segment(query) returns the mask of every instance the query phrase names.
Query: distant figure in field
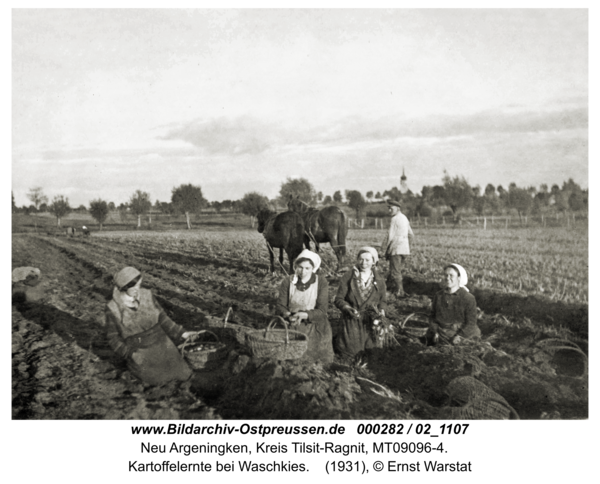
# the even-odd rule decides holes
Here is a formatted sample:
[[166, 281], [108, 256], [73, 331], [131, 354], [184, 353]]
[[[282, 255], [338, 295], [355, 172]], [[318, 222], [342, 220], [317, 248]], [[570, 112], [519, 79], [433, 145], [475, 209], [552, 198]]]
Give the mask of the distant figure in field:
[[125, 267], [114, 276], [113, 298], [107, 305], [105, 311], [105, 326], [108, 342], [116, 354], [126, 359], [130, 372], [136, 377], [148, 384], [159, 385], [175, 380], [184, 381], [191, 377], [192, 371], [173, 342], [182, 342], [189, 337], [194, 337], [197, 333], [187, 332], [169, 318], [153, 296], [150, 290], [141, 288], [142, 274], [134, 267]]
[[450, 264], [444, 268], [444, 278], [442, 282], [443, 289], [434, 295], [432, 306], [432, 312], [430, 325], [426, 337], [427, 344], [431, 345], [439, 343], [446, 344], [458, 344], [463, 339], [477, 339], [482, 335], [477, 323], [477, 307], [475, 298], [469, 291], [466, 286], [468, 279], [467, 273], [463, 267], [457, 264]]
[[332, 330], [327, 316], [328, 300], [328, 282], [326, 278], [315, 273], [321, 265], [321, 259], [319, 255], [305, 248], [298, 256], [293, 263], [294, 272], [291, 276], [285, 277], [280, 286], [276, 309], [277, 313], [288, 320], [294, 330], [299, 331], [307, 335], [308, 339], [308, 347], [303, 359], [318, 361], [325, 363], [332, 363], [334, 356], [332, 342]]
[[66, 228], [66, 235], [69, 237], [74, 237], [76, 234], [76, 230], [74, 227], [70, 226]]
[[89, 229], [85, 226], [84, 227], [83, 225], [82, 230], [84, 236], [89, 236], [90, 234], [90, 233]]
[[410, 253], [408, 236], [415, 238], [407, 218], [401, 211], [401, 207], [400, 203], [393, 200], [388, 200], [388, 209], [391, 216], [390, 226], [381, 246], [384, 258], [389, 261], [390, 271], [386, 282], [389, 289], [397, 297], [401, 298], [405, 296], [403, 284], [402, 267], [404, 261]]

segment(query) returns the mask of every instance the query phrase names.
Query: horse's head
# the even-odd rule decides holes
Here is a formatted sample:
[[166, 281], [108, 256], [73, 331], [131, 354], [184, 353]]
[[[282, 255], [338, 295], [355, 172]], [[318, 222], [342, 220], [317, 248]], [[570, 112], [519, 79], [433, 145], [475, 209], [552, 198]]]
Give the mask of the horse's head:
[[266, 209], [262, 209], [257, 215], [257, 219], [258, 225], [257, 229], [259, 233], [263, 233], [267, 221], [272, 214], [271, 210]]
[[300, 200], [298, 196], [294, 197], [291, 194], [287, 205], [289, 211], [292, 211], [297, 213], [301, 213], [305, 212], [308, 208], [307, 204], [301, 200]]

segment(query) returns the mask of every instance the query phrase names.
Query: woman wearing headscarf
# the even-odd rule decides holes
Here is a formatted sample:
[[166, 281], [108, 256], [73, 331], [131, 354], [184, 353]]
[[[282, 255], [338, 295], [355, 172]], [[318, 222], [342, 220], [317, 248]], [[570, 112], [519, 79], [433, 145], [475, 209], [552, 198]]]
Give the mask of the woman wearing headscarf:
[[197, 333], [187, 332], [169, 318], [153, 296], [150, 290], [141, 287], [142, 275], [138, 270], [132, 267], [125, 267], [114, 276], [114, 286], [112, 299], [107, 305], [105, 311], [105, 325], [108, 341], [113, 350], [127, 361], [128, 368], [134, 376], [148, 384], [159, 385], [175, 380], [184, 381], [190, 378], [192, 371], [173, 342], [180, 342]]
[[335, 300], [335, 305], [342, 313], [343, 325], [334, 342], [335, 351], [344, 357], [352, 357], [361, 351], [376, 346], [372, 334], [373, 319], [379, 315], [384, 316], [386, 305], [386, 285], [383, 277], [377, 269], [376, 266], [379, 259], [377, 251], [371, 247], [361, 247], [358, 252], [356, 265], [341, 278]]
[[316, 274], [322, 262], [319, 255], [305, 248], [298, 256], [293, 265], [295, 273], [285, 278], [280, 285], [276, 309], [277, 314], [285, 318], [291, 323], [292, 329], [306, 334], [308, 338], [308, 347], [303, 359], [315, 360], [324, 363], [329, 363], [333, 361], [332, 333], [330, 324], [327, 317], [328, 297], [328, 283], [324, 276]]
[[442, 290], [435, 294], [432, 303], [431, 323], [426, 336], [427, 344], [443, 343], [448, 344], [457, 344], [463, 339], [477, 339], [482, 335], [477, 323], [477, 307], [475, 297], [471, 294], [466, 286], [468, 279], [467, 273], [463, 267], [457, 264], [450, 264], [444, 268], [444, 277], [442, 281]]

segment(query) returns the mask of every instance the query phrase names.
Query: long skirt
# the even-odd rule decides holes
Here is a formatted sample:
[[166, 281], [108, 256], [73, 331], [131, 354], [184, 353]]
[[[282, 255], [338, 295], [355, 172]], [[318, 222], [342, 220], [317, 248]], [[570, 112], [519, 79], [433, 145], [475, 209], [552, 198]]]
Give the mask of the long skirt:
[[153, 385], [161, 385], [174, 380], [185, 381], [191, 376], [192, 371], [174, 344], [159, 324], [142, 333], [126, 338], [128, 346], [136, 348], [134, 352], [127, 361], [128, 367], [132, 374], [144, 382]]
[[342, 330], [338, 333], [334, 342], [335, 351], [343, 357], [353, 357], [358, 353], [366, 349], [375, 347], [375, 343], [373, 339], [368, 325], [362, 318], [351, 318], [344, 315], [343, 320], [343, 325]]
[[324, 364], [333, 362], [334, 356], [332, 341], [332, 330], [329, 322], [326, 318], [324, 321], [319, 321], [308, 323], [302, 323], [291, 328], [292, 329], [307, 335], [308, 339], [308, 347], [306, 353], [303, 355], [302, 360], [308, 360], [319, 361]]

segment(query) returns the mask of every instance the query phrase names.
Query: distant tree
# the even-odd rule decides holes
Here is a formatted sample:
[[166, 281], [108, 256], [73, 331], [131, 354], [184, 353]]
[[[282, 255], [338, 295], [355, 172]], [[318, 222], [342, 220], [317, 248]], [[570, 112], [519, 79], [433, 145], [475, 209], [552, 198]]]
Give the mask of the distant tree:
[[108, 207], [110, 211], [112, 211], [116, 209], [115, 204], [115, 203], [111, 201], [112, 202], [108, 202]]
[[49, 207], [49, 212], [55, 215], [57, 219], [57, 225], [60, 226], [61, 224], [61, 219], [66, 215], [71, 212], [71, 208], [68, 199], [62, 195], [58, 195], [54, 197], [52, 202]]
[[402, 201], [402, 193], [397, 187], [393, 187], [389, 190], [385, 190], [383, 193], [383, 197], [387, 197], [388, 199], [398, 201]]
[[160, 202], [160, 206], [159, 209], [162, 213], [170, 216], [171, 215], [175, 212], [175, 208], [174, 208], [172, 203], [168, 202]]
[[509, 186], [508, 197], [508, 206], [517, 210], [520, 219], [529, 212], [533, 204], [533, 198], [529, 192], [525, 189], [516, 187], [516, 184], [512, 184]]
[[358, 191], [354, 190], [351, 190], [346, 192], [346, 197], [348, 201], [348, 205], [355, 210], [358, 218], [360, 217], [360, 210], [367, 204], [362, 194]]
[[231, 208], [232, 212], [236, 213], [240, 213], [241, 211], [241, 200], [236, 200], [231, 202]]
[[[485, 201], [475, 202], [476, 203], [483, 204], [483, 210], [489, 209], [493, 212], [497, 212], [499, 208], [499, 199], [496, 191], [496, 187], [491, 183], [485, 186], [484, 193]], [[479, 207], [475, 207], [476, 210]]]
[[323, 196], [324, 197], [322, 192], [320, 190], [317, 194], [317, 201], [321, 202], [323, 200]]
[[109, 208], [107, 202], [100, 199], [90, 201], [90, 215], [98, 222], [100, 226], [100, 230], [103, 230], [103, 225], [109, 213]]
[[15, 202], [14, 194], [11, 190], [12, 207], [11, 205], [11, 213], [16, 213], [17, 209]]
[[439, 206], [445, 204], [445, 191], [444, 186], [438, 185], [436, 185], [432, 187], [432, 189], [433, 193], [431, 203], [435, 206]]
[[279, 199], [282, 204], [286, 205], [291, 197], [297, 197], [302, 201], [310, 205], [314, 205], [316, 201], [316, 195], [314, 187], [309, 181], [304, 178], [293, 179], [288, 177], [284, 183], [282, 183], [279, 194], [280, 194]]
[[191, 230], [190, 213], [196, 213], [205, 205], [206, 201], [203, 196], [201, 187], [190, 184], [183, 184], [178, 187], [172, 189], [172, 194], [171, 201], [174, 209], [185, 214], [186, 218], [187, 228]]
[[241, 211], [245, 214], [251, 216], [256, 217], [261, 210], [266, 209], [270, 209], [269, 199], [265, 196], [257, 192], [250, 192], [245, 194], [241, 200]]
[[233, 202], [230, 200], [223, 200], [222, 203], [222, 209], [227, 210], [231, 210]]
[[496, 193], [496, 188], [490, 183], [485, 187], [484, 194], [487, 198], [496, 198], [497, 194]]
[[150, 195], [146, 192], [140, 190], [136, 190], [136, 192], [130, 197], [129, 207], [132, 213], [137, 216], [137, 227], [141, 227], [141, 216], [147, 212], [151, 207]]
[[381, 193], [378, 191], [375, 195], [375, 199], [381, 199], [382, 197]]
[[79, 213], [86, 213], [87, 211], [87, 209], [82, 203], [75, 211]]
[[580, 192], [574, 192], [570, 195], [568, 200], [569, 206], [572, 211], [580, 211], [586, 208], [583, 194], [580, 190]]
[[325, 205], [329, 205], [332, 204], [333, 201], [330, 195], [326, 195], [323, 201], [324, 206]]
[[333, 201], [336, 203], [341, 203], [343, 199], [342, 198], [341, 192], [338, 189], [333, 195]]
[[585, 207], [583, 190], [581, 188], [578, 184], [574, 182], [572, 178], [569, 178], [568, 182], [564, 182], [561, 191], [564, 195], [564, 198], [567, 200], [569, 208], [574, 211], [583, 210]]
[[423, 186], [421, 192], [421, 197], [424, 203], [425, 202], [431, 202], [431, 201], [433, 197], [433, 188], [430, 186]]
[[223, 207], [222, 206], [222, 202], [218, 201], [214, 201], [211, 203], [211, 207], [213, 207], [217, 213], [221, 213], [220, 212]]
[[501, 184], [497, 188], [498, 198], [499, 202], [499, 206], [505, 206], [507, 207], [509, 203], [508, 198], [508, 191], [505, 190]]
[[473, 198], [473, 207], [477, 215], [483, 215], [484, 213], [489, 200], [488, 197], [484, 196], [478, 196]]
[[565, 192], [558, 191], [557, 193], [553, 195], [554, 197], [554, 205], [557, 210], [563, 212], [567, 211], [569, 208], [569, 194]]
[[472, 202], [473, 196], [473, 192], [472, 188], [464, 177], [456, 176], [452, 178], [445, 170], [443, 180], [445, 201], [452, 211], [455, 217], [456, 217], [458, 210], [469, 207]]
[[373, 195], [373, 191], [369, 191], [366, 193], [366, 197], [369, 201], [369, 202], [373, 199], [374, 193]]
[[30, 189], [27, 196], [34, 206], [36, 213], [42, 203], [48, 203], [48, 196], [44, 195], [43, 191], [41, 187], [35, 187]]

